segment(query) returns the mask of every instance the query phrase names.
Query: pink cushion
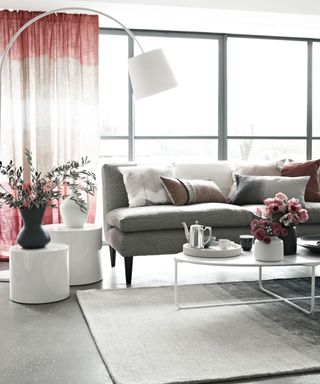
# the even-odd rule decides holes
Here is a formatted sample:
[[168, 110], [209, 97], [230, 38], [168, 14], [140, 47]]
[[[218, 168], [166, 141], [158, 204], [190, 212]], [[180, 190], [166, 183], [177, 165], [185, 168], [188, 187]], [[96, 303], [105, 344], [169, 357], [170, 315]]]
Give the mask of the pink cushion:
[[208, 180], [191, 180], [171, 178], [160, 176], [161, 179], [167, 193], [171, 201], [175, 205], [183, 205], [200, 203], [213, 202], [226, 203], [225, 199], [221, 190], [214, 181]]
[[320, 164], [320, 160], [311, 160], [313, 161], [301, 162], [294, 162], [286, 164], [281, 171], [281, 176], [295, 177], [300, 176], [311, 176], [306, 186], [305, 193], [305, 201], [320, 202], [320, 187], [318, 173]]

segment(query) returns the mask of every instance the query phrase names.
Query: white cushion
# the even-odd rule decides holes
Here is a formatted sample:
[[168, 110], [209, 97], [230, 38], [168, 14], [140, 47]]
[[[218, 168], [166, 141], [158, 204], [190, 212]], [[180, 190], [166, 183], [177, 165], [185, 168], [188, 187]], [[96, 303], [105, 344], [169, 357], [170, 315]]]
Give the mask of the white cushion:
[[150, 205], [171, 204], [166, 192], [161, 181], [160, 176], [169, 177], [174, 177], [174, 168], [169, 166], [131, 166], [125, 167], [126, 166], [118, 168], [122, 174], [124, 183], [127, 193], [129, 203], [129, 207], [134, 207]]

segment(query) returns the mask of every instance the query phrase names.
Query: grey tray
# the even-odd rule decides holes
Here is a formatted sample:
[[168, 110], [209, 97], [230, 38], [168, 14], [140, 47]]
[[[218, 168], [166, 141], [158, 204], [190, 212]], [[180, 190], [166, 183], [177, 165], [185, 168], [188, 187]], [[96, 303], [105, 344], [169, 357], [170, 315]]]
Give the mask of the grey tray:
[[320, 253], [320, 235], [310, 235], [308, 236], [303, 236], [298, 238], [297, 240], [297, 244], [306, 248], [315, 253]]

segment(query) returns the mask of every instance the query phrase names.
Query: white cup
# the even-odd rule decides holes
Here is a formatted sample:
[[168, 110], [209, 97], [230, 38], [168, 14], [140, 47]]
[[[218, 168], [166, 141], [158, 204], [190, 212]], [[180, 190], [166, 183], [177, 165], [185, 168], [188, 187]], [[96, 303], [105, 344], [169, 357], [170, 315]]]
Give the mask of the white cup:
[[216, 241], [216, 237], [214, 236], [212, 236], [208, 242], [208, 243], [205, 244], [205, 248], [206, 247], [214, 246]]
[[225, 249], [229, 248], [231, 243], [230, 240], [226, 239], [219, 239], [219, 246], [221, 249]]

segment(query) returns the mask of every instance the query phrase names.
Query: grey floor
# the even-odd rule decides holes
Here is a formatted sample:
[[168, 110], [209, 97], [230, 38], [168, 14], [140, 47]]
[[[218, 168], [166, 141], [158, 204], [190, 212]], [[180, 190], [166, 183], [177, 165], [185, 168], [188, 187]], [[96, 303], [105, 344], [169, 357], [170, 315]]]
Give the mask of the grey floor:
[[[104, 268], [103, 273], [104, 278], [102, 282], [96, 284], [71, 288], [71, 298], [58, 303], [42, 305], [23, 305], [9, 301], [9, 283], [0, 282], [0, 384], [94, 384], [111, 383], [109, 376], [91, 337], [76, 300], [75, 295], [76, 290], [100, 288], [110, 289], [127, 289], [124, 280], [124, 269], [122, 257], [118, 258], [116, 268], [110, 269], [108, 249], [104, 246], [102, 255]], [[133, 282], [132, 287], [173, 285], [173, 257], [169, 255], [163, 256], [150, 256], [138, 257], [134, 258]], [[203, 266], [189, 265], [183, 265], [180, 270], [181, 283], [189, 284], [249, 280], [257, 280], [256, 269], [232, 268], [208, 268]], [[320, 383], [320, 374], [312, 374], [276, 377], [250, 381], [236, 381], [240, 383], [287, 384]], [[308, 269], [304, 267], [280, 268], [271, 268], [266, 268], [264, 278], [300, 277], [308, 275]], [[0, 270], [7, 269], [8, 263], [0, 263]], [[316, 273], [320, 276], [320, 269]]]

